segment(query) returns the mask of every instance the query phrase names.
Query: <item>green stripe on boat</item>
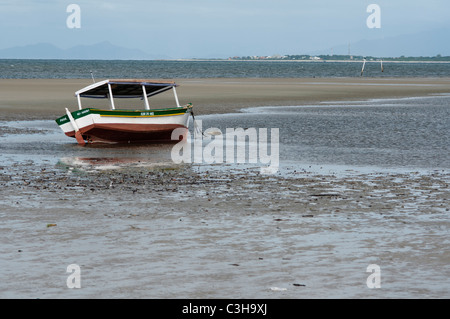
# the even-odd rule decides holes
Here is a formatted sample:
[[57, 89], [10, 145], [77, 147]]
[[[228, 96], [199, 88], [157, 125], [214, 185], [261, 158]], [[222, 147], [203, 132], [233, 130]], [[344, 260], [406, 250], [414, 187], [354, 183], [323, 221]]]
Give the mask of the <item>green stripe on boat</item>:
[[[71, 113], [74, 119], [78, 119], [91, 114], [99, 114], [100, 116], [123, 117], [153, 117], [162, 116], [181, 115], [186, 113], [192, 106], [190, 103], [187, 107], [177, 108], [162, 109], [144, 110], [122, 110], [118, 109], [112, 110], [106, 110], [91, 108], [86, 108], [81, 110], [75, 111]], [[60, 125], [64, 124], [69, 121], [67, 114], [55, 120], [57, 124]]]

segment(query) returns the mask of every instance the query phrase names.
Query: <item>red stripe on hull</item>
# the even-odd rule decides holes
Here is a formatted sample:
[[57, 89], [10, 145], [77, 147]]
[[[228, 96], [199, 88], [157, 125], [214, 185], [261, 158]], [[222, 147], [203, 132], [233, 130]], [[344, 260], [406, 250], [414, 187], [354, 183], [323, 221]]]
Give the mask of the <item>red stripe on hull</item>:
[[[133, 142], [137, 143], [152, 142], [177, 142], [186, 137], [188, 130], [185, 126], [174, 124], [93, 124], [80, 129], [84, 139], [91, 143], [99, 142], [126, 143]], [[179, 135], [183, 137], [173, 140], [172, 139], [172, 131], [178, 128], [184, 128], [184, 133]], [[75, 131], [64, 133], [70, 137], [75, 137]]]

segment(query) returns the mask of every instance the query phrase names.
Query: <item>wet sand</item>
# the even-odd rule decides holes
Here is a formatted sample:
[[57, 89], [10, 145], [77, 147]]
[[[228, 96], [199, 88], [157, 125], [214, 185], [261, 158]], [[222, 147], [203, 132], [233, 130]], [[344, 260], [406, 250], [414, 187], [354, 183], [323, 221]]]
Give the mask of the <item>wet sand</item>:
[[[450, 174], [448, 170], [372, 170], [360, 167], [284, 166], [275, 175], [261, 175], [259, 167], [227, 165], [188, 165], [160, 164], [122, 157], [122, 164], [110, 158], [67, 157], [55, 160], [51, 154], [32, 156], [26, 154], [2, 154], [0, 168], [1, 199], [0, 204], [1, 298], [342, 298], [448, 298], [450, 294], [448, 218]], [[182, 103], [191, 101], [197, 106], [196, 114], [236, 112], [242, 107], [272, 105], [294, 105], [333, 100], [411, 96], [450, 92], [450, 79], [185, 79], [176, 81], [182, 85], [178, 91]], [[50, 119], [61, 113], [62, 104], [75, 107], [73, 94], [86, 80], [0, 80], [2, 120], [41, 118]], [[78, 264], [81, 270], [81, 288], [68, 289], [66, 282], [69, 274], [66, 269], [69, 264]], [[367, 266], [377, 264], [381, 269], [381, 289], [367, 288]], [[1, 126], [3, 135], [27, 133], [24, 129], [13, 130]], [[58, 94], [49, 98], [50, 85], [58, 87]], [[26, 83], [34, 89], [21, 94], [21, 89]], [[77, 153], [76, 146], [67, 148], [69, 154]]]

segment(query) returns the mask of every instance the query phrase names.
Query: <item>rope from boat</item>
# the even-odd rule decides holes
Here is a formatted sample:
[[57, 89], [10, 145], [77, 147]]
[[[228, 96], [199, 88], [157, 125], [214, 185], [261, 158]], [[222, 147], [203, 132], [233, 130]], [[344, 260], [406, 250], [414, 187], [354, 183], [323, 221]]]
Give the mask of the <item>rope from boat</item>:
[[203, 132], [198, 126], [196, 122], [193, 110], [191, 110], [191, 114], [193, 119], [194, 125], [194, 129], [195, 131], [203, 136], [205, 136], [205, 134]]

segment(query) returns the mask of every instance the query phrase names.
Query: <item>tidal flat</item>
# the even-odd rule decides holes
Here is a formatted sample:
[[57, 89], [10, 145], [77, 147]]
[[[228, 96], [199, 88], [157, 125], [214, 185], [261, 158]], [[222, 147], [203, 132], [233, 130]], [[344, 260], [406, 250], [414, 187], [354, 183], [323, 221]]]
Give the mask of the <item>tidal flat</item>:
[[[375, 135], [383, 146], [382, 135], [366, 133], [364, 141], [355, 139], [355, 149], [342, 144], [332, 152], [325, 153], [313, 143], [328, 142], [327, 135], [302, 135], [289, 146], [289, 140], [281, 140], [280, 169], [273, 174], [262, 174], [260, 164], [174, 164], [170, 159], [170, 146], [80, 147], [61, 132], [52, 119], [61, 113], [72, 94], [83, 80], [2, 80], [10, 84], [1, 86], [0, 157], [0, 297], [5, 298], [257, 298], [296, 299], [319, 298], [444, 298], [450, 297], [449, 248], [449, 191], [450, 175], [442, 135], [431, 143], [420, 142], [417, 147], [432, 145], [429, 154], [414, 146], [404, 150], [405, 140], [393, 150], [385, 147], [370, 148], [363, 144]], [[229, 128], [239, 124], [236, 119], [241, 108], [263, 106], [320, 105], [321, 101], [404, 97], [431, 94], [446, 94], [450, 92], [448, 79], [297, 79], [239, 79], [238, 84], [229, 79], [183, 80], [186, 95], [199, 104], [196, 114], [208, 126], [217, 117]], [[68, 265], [79, 265], [81, 288], [68, 288]], [[368, 265], [380, 266], [381, 288], [369, 288], [367, 281], [369, 277]], [[404, 106], [384, 105], [381, 111], [402, 110], [393, 114], [401, 123], [409, 114]], [[377, 159], [390, 160], [403, 165], [377, 166]], [[318, 109], [305, 109], [312, 120], [319, 120]], [[55, 86], [61, 88], [52, 99], [45, 94]], [[27, 94], [16, 94], [24, 83], [31, 86]], [[448, 105], [442, 98], [438, 109], [447, 113]], [[255, 124], [248, 113], [245, 118], [247, 127]], [[331, 164], [324, 163], [328, 153], [335, 156]], [[375, 126], [382, 131], [382, 120]], [[339, 143], [349, 142], [347, 138], [340, 138]], [[384, 116], [377, 108], [378, 120]], [[425, 102], [415, 110], [428, 107]], [[305, 156], [301, 162], [297, 152]], [[346, 131], [352, 132], [347, 121]], [[234, 113], [233, 117], [221, 113]]]

